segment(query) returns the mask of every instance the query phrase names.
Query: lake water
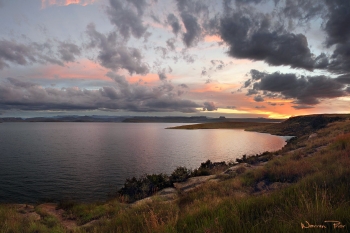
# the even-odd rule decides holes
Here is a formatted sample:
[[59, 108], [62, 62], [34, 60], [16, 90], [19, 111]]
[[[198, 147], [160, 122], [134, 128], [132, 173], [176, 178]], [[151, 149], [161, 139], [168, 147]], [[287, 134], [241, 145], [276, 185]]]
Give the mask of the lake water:
[[137, 176], [147, 173], [165, 173], [170, 174], [177, 166], [185, 166], [189, 168], [198, 168], [201, 163], [209, 159], [214, 162], [225, 161], [233, 161], [237, 158], [241, 158], [243, 154], [251, 155], [267, 151], [275, 151], [285, 146], [285, 141], [282, 137], [240, 130], [224, 129], [196, 130], [170, 130], [164, 128], [182, 124], [154, 123], [1, 123], [0, 128], [0, 202], [21, 203], [34, 203], [42, 201], [57, 201], [63, 198], [72, 198], [79, 201], [106, 200], [108, 194], [112, 193], [122, 186], [126, 178]]

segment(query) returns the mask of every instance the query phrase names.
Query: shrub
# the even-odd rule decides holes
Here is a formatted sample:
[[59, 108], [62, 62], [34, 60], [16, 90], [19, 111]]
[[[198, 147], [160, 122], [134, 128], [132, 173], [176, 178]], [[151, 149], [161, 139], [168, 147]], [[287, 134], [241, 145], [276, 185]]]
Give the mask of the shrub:
[[167, 175], [161, 173], [161, 174], [144, 175], [138, 179], [134, 177], [125, 181], [123, 188], [122, 188], [118, 191], [119, 195], [123, 196], [127, 195], [130, 198], [129, 201], [133, 201], [138, 200], [144, 198], [153, 194], [159, 190], [168, 187], [172, 186], [171, 185], [169, 178]]
[[198, 168], [200, 169], [196, 169], [191, 173], [191, 177], [202, 176], [212, 175], [211, 174], [211, 173], [209, 169], [205, 168]]
[[185, 181], [190, 177], [191, 171], [185, 167], [177, 167], [173, 172], [170, 177], [170, 182], [173, 183], [177, 182], [181, 182]]

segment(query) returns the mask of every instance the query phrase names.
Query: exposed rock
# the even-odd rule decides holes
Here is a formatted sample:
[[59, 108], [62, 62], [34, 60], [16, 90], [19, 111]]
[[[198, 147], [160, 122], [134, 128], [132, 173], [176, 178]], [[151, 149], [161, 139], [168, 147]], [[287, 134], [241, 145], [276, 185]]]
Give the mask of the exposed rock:
[[156, 193], [158, 194], [142, 199], [137, 201], [132, 204], [137, 205], [154, 202], [152, 201], [156, 200], [167, 201], [171, 201], [177, 199], [178, 197], [178, 193], [176, 189], [174, 188], [165, 188]]
[[26, 218], [27, 218], [34, 221], [39, 221], [41, 218], [41, 216], [35, 212], [35, 210], [34, 206], [25, 204], [18, 204], [14, 206], [17, 208], [17, 212], [21, 213], [25, 219]]
[[316, 133], [311, 134], [308, 138], [309, 139], [311, 139], [317, 137], [319, 135]]
[[206, 182], [207, 181], [216, 178], [216, 175], [212, 175], [208, 176], [201, 176], [189, 178], [187, 181], [179, 183], [174, 183], [174, 187], [179, 190], [186, 192], [190, 191]]
[[166, 188], [162, 190], [157, 193], [156, 195], [167, 201], [176, 199], [178, 197], [178, 193], [176, 189], [174, 188]]
[[224, 173], [225, 174], [235, 174], [233, 173], [239, 174], [243, 173], [246, 169], [251, 167], [251, 165], [246, 163], [242, 163], [237, 165], [236, 165], [227, 169]]

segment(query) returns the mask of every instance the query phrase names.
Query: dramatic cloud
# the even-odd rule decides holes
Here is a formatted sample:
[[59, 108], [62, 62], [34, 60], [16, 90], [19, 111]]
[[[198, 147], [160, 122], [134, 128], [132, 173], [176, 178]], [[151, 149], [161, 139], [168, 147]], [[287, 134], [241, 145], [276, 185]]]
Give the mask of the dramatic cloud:
[[35, 62], [36, 60], [37, 59], [33, 56], [34, 50], [29, 46], [12, 41], [4, 40], [0, 40], [0, 70], [6, 67], [9, 67], [8, 62], [13, 63], [20, 65], [25, 65], [29, 63], [30, 62]]
[[[321, 99], [330, 99], [334, 98], [348, 95], [345, 91], [346, 86], [340, 81], [344, 78], [334, 79], [324, 76], [303, 76], [299, 77], [294, 74], [284, 74], [277, 72], [274, 73], [270, 74], [264, 73], [258, 81], [253, 82], [249, 85], [253, 87], [252, 92], [256, 92], [263, 91], [263, 94], [268, 97], [272, 97], [277, 94], [281, 94], [284, 98], [288, 98], [295, 99], [296, 107], [297, 105], [300, 110], [300, 106], [313, 105], [319, 104]], [[258, 95], [253, 99], [258, 102], [263, 100], [263, 96]], [[258, 73], [255, 70], [254, 74]]]
[[75, 60], [75, 56], [77, 56], [81, 54], [81, 52], [80, 48], [76, 45], [71, 43], [61, 42], [58, 48], [58, 51], [60, 54], [61, 59], [66, 62], [74, 62]]
[[280, 7], [281, 11], [279, 13], [279, 17], [281, 18], [296, 19], [298, 24], [299, 23], [304, 23], [309, 21], [317, 16], [323, 15], [325, 10], [325, 4], [323, 0], [316, 1], [312, 0], [291, 0], [279, 1], [279, 0], [275, 2], [278, 3], [284, 3], [284, 5]]
[[204, 111], [213, 111], [217, 110], [217, 107], [216, 107], [214, 102], [204, 102], [203, 112]]
[[162, 81], [167, 79], [167, 77], [165, 73], [161, 72], [162, 73], [158, 73], [159, 79], [162, 80]]
[[257, 102], [263, 102], [264, 100], [262, 96], [260, 95], [258, 95], [254, 97], [254, 101]]
[[[256, 112], [264, 106], [271, 112], [287, 115], [297, 114], [290, 106], [299, 109], [315, 108], [313, 112], [341, 111], [348, 98], [337, 98], [350, 95], [350, 0], [226, 0], [220, 1], [198, 0], [171, 0], [167, 1], [151, 0], [41, 0], [42, 10], [39, 3], [23, 0], [19, 2], [0, 0], [0, 11], [7, 11], [2, 16], [2, 36], [0, 40], [0, 70], [4, 77], [16, 77], [0, 80], [0, 112], [9, 109], [34, 110], [87, 110], [92, 109], [146, 112], [175, 111], [188, 112], [218, 110], [217, 106], [237, 105], [241, 110]], [[205, 113], [209, 115], [221, 114], [225, 109], [217, 113]], [[97, 7], [80, 7], [91, 4]], [[284, 101], [286, 106], [279, 108]], [[327, 102], [335, 104], [326, 106]], [[228, 114], [235, 112], [226, 110]]]
[[325, 25], [325, 30], [328, 35], [327, 40], [327, 45], [330, 46], [339, 43], [343, 44], [349, 42], [350, 38], [350, 30], [349, 26], [350, 18], [350, 1], [342, 0], [325, 0], [329, 10], [329, 17]]
[[[142, 17], [144, 12], [144, 8], [146, 8], [147, 4], [144, 0], [134, 1], [136, 0], [128, 1], [132, 4], [129, 4], [125, 1], [114, 0], [110, 0], [110, 6], [107, 10], [107, 15], [108, 13], [111, 23], [117, 27], [118, 31], [125, 39], [129, 39], [132, 34], [136, 38], [141, 38], [144, 34], [146, 32], [147, 28], [143, 23]], [[134, 8], [133, 10], [132, 5]]]
[[333, 72], [341, 74], [350, 72], [350, 39], [347, 43], [343, 44], [337, 44], [336, 48], [333, 53], [331, 57], [330, 64], [329, 62], [328, 69]]
[[234, 12], [221, 20], [221, 29], [220, 31], [222, 39], [230, 46], [228, 53], [233, 57], [264, 61], [269, 64], [277, 66], [284, 65], [288, 65], [294, 68], [302, 68], [310, 70], [314, 69], [315, 67], [320, 68], [326, 63], [324, 60], [324, 55], [320, 55], [320, 57], [315, 57], [310, 51], [306, 37], [302, 34], [296, 34], [288, 32], [281, 26], [279, 27], [274, 27], [271, 21], [271, 17], [269, 15], [259, 14], [250, 10], [246, 12], [240, 11]]
[[[4, 40], [0, 40], [0, 70], [11, 65], [23, 65], [21, 66], [30, 65], [35, 63], [44, 64], [48, 64], [46, 63], [55, 64], [60, 66], [64, 66], [64, 63], [71, 62], [75, 62], [75, 57], [81, 54], [80, 48], [76, 45], [72, 43], [62, 42], [59, 41], [55, 43], [51, 42], [37, 43], [29, 43], [25, 44], [14, 41]], [[58, 57], [56, 55], [55, 51], [57, 51]]]
[[196, 18], [192, 15], [188, 13], [182, 13], [181, 16], [183, 22], [185, 27], [186, 31], [183, 35], [183, 41], [187, 47], [190, 47], [196, 45], [199, 40], [200, 40], [202, 31], [200, 26]]
[[349, 84], [350, 86], [350, 74], [346, 75], [343, 75], [336, 78], [337, 81], [344, 84]]
[[[217, 18], [209, 18], [209, 8], [205, 1], [198, 1], [194, 0], [190, 1], [186, 0], [176, 0], [178, 10], [180, 14], [182, 22], [185, 27], [185, 31], [182, 38], [184, 43], [187, 47], [191, 47], [196, 45], [203, 37], [204, 39], [205, 34], [213, 34], [217, 31], [213, 29], [217, 24]], [[207, 28], [207, 31], [203, 30]]]
[[135, 73], [140, 74], [144, 74], [148, 73], [148, 66], [142, 62], [142, 58], [141, 53], [138, 49], [134, 48], [130, 48], [122, 45], [121, 43], [117, 43], [117, 33], [113, 32], [107, 35], [97, 32], [94, 24], [88, 24], [86, 33], [89, 37], [90, 41], [88, 47], [93, 48], [97, 47], [100, 51], [99, 52], [97, 58], [101, 65], [112, 70], [125, 69], [131, 74]]
[[180, 32], [181, 28], [178, 18], [173, 14], [169, 14], [167, 17], [168, 25], [169, 23], [172, 28], [173, 33], [176, 35]]
[[93, 110], [97, 109], [102, 110], [122, 110], [140, 112], [168, 112], [172, 111], [189, 112], [196, 112], [199, 105], [194, 102], [189, 100], [179, 99], [177, 93], [172, 91], [173, 89], [170, 84], [165, 84], [157, 88], [150, 88], [134, 84], [129, 84], [123, 76], [111, 72], [106, 75], [116, 82], [113, 85], [102, 87], [97, 90], [82, 89], [73, 87], [60, 89], [54, 88], [43, 87], [35, 83], [20, 80], [13, 78], [8, 78], [0, 82], [0, 109], [5, 110], [13, 109], [22, 110]]

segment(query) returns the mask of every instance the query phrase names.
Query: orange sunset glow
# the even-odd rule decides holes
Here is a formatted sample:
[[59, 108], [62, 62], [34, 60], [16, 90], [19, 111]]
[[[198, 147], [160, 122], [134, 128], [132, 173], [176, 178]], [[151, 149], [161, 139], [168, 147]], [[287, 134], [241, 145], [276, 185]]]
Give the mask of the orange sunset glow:
[[52, 79], [58, 77], [64, 79], [75, 79], [98, 80], [111, 80], [106, 75], [108, 71], [108, 70], [93, 62], [89, 60], [80, 60], [79, 63], [74, 63], [70, 64], [68, 70], [67, 67], [55, 66], [47, 66], [43, 71], [43, 75], [48, 78]]
[[[336, 9], [348, 9], [345, 1], [307, 0], [291, 4], [289, 0], [220, 1], [136, 0], [54, 0], [27, 1], [23, 0], [9, 1], [0, 0], [0, 28], [3, 36], [0, 40], [0, 91], [0, 114], [11, 114], [17, 111], [28, 111], [32, 115], [46, 114], [41, 111], [60, 106], [64, 112], [96, 111], [103, 115], [104, 111], [123, 112], [127, 114], [186, 115], [218, 117], [222, 115], [233, 118], [237, 116], [281, 118], [298, 115], [338, 112], [347, 112], [350, 93], [350, 70], [348, 45], [349, 41], [347, 16]], [[50, 87], [58, 89], [57, 99], [64, 99], [65, 93], [58, 90], [68, 90], [72, 87], [85, 90], [84, 95], [72, 96], [77, 102], [73, 109], [69, 102], [62, 104], [49, 99], [48, 104], [40, 105], [36, 99], [37, 95], [27, 96], [28, 92], [35, 93]], [[96, 105], [91, 106], [91, 90], [94, 95]]]

